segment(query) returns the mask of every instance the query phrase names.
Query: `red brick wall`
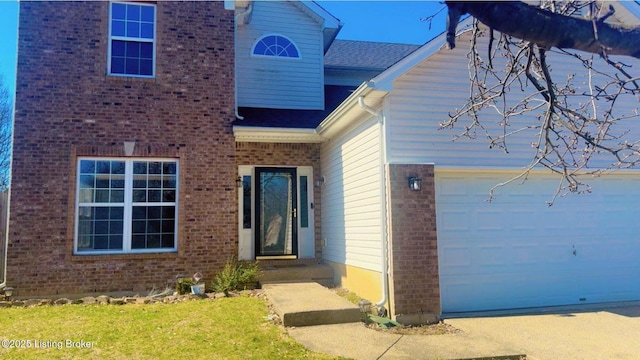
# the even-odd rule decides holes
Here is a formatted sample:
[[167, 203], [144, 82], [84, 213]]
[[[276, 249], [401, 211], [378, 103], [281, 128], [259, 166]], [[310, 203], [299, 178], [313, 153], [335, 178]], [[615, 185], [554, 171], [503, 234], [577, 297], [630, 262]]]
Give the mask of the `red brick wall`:
[[[314, 183], [320, 179], [320, 148], [319, 144], [299, 144], [277, 143], [247, 143], [244, 142], [236, 144], [236, 159], [238, 165], [273, 166], [313, 166]], [[321, 231], [320, 222], [321, 202], [320, 189], [314, 186], [314, 222], [316, 258], [319, 261], [322, 257]], [[296, 262], [304, 263], [309, 261], [302, 260]], [[261, 261], [264, 265], [270, 262]]]
[[[390, 224], [389, 228], [390, 238], [390, 259], [391, 267], [390, 288], [392, 304], [391, 309], [397, 320], [406, 323], [418, 323], [434, 321], [441, 312], [440, 301], [435, 202], [434, 169], [433, 165], [404, 165], [390, 164], [388, 168], [388, 200]], [[422, 191], [411, 191], [408, 186], [408, 177], [416, 176], [422, 179]]]
[[[152, 79], [127, 78], [106, 76], [108, 29], [108, 2], [21, 2], [19, 31], [16, 112], [7, 279], [19, 296], [46, 294], [125, 290], [141, 291], [161, 287], [178, 274], [188, 275], [200, 270], [209, 281], [228, 256], [237, 254], [237, 231], [235, 146], [231, 125], [234, 118], [234, 37], [233, 12], [224, 10], [222, 2], [157, 2], [156, 78]], [[74, 229], [76, 156], [123, 156], [123, 141], [136, 141], [135, 156], [172, 157], [180, 159], [178, 252], [169, 254], [79, 256], [72, 255]]]

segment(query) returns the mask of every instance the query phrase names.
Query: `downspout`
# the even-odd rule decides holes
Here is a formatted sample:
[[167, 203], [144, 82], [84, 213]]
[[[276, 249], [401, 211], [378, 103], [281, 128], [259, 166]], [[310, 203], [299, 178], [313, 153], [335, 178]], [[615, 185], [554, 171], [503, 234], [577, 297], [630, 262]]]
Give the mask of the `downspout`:
[[[9, 223], [10, 205], [9, 207], [11, 196], [11, 191], [7, 188], [7, 196], [6, 207], [7, 205], [6, 213], [6, 217], [4, 220], [6, 221], [4, 237], [4, 259], [0, 261], [2, 261], [3, 270], [2, 268], [2, 281], [0, 284], [0, 292], [7, 286], [7, 269], [8, 253], [9, 231]], [[10, 167], [9, 175], [11, 179], [11, 164]], [[10, 162], [12, 163], [13, 159], [13, 155]], [[15, 99], [14, 101], [14, 107], [15, 105]]]
[[238, 87], [237, 64], [237, 56], [235, 55], [238, 48], [238, 21], [241, 17], [249, 14], [252, 10], [252, 4], [250, 1], [246, 10], [235, 15], [234, 24], [234, 99], [235, 115], [236, 119], [240, 120], [244, 120], [243, 116], [239, 115], [238, 108]]
[[387, 205], [386, 194], [385, 171], [385, 156], [382, 156], [385, 148], [384, 130], [383, 117], [380, 111], [377, 111], [364, 102], [364, 95], [357, 98], [359, 106], [364, 110], [377, 118], [380, 130], [380, 136], [379, 136], [381, 156], [380, 155], [381, 185], [381, 199], [382, 203], [381, 210], [383, 212], [382, 216], [381, 248], [382, 290], [381, 299], [375, 303], [376, 306], [379, 310], [378, 316], [387, 316], [387, 311], [384, 307], [388, 300], [389, 287], [388, 280], [389, 272], [387, 226], [386, 211]]

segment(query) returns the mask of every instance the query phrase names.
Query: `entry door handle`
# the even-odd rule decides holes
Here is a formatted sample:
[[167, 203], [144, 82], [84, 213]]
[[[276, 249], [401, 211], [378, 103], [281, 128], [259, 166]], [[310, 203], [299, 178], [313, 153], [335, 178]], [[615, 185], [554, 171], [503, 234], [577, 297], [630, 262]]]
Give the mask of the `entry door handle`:
[[297, 208], [294, 208], [293, 211], [293, 217], [296, 218], [297, 218]]

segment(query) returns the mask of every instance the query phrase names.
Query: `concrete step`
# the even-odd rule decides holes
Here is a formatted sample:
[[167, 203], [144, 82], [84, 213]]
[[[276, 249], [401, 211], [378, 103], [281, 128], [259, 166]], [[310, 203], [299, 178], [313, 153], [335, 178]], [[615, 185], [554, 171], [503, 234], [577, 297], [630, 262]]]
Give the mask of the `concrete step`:
[[283, 326], [294, 327], [347, 323], [362, 321], [362, 315], [357, 305], [353, 304], [316, 282], [289, 282], [287, 283], [273, 283], [263, 284], [263, 289], [283, 322]]
[[276, 265], [261, 265], [262, 273], [259, 282], [263, 284], [278, 282], [287, 282], [314, 281], [328, 287], [333, 286], [333, 268], [325, 264], [280, 264]]

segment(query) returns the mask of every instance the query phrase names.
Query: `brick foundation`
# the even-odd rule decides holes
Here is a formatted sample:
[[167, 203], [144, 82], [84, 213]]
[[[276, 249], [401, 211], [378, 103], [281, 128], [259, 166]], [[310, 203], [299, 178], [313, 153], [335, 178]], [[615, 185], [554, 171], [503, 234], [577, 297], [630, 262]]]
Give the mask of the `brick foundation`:
[[[437, 321], [441, 312], [439, 285], [436, 221], [434, 173], [434, 165], [407, 165], [389, 164], [387, 168], [387, 185], [389, 216], [390, 262], [391, 266], [390, 287], [391, 312], [395, 319], [405, 324], [420, 323], [429, 323]], [[413, 191], [408, 188], [408, 177], [416, 176], [422, 179], [422, 191]]]

